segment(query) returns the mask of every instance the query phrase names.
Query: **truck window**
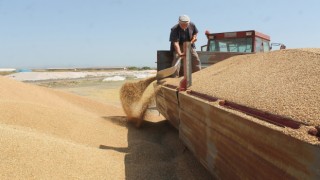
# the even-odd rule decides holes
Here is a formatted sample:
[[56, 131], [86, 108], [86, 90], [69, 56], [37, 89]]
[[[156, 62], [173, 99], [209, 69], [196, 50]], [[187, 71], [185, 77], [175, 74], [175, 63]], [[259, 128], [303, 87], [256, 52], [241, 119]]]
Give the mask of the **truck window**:
[[211, 51], [214, 52], [219, 50], [216, 50], [216, 42], [214, 40], [210, 40], [209, 44], [209, 48], [208, 51]]
[[258, 37], [255, 38], [255, 42], [256, 50], [254, 51], [259, 52], [269, 52], [270, 50], [270, 45], [268, 40], [262, 39]]
[[263, 48], [262, 39], [258, 37], [256, 37], [255, 40], [255, 52], [263, 52]]
[[216, 52], [252, 52], [252, 38], [229, 38], [225, 39], [218, 39], [210, 40], [209, 45], [209, 51]]
[[220, 52], [228, 52], [227, 45], [227, 43], [223, 42], [218, 42], [219, 46], [220, 47], [218, 47]]
[[263, 44], [264, 52], [269, 52], [270, 50], [270, 46], [269, 41], [263, 40]]

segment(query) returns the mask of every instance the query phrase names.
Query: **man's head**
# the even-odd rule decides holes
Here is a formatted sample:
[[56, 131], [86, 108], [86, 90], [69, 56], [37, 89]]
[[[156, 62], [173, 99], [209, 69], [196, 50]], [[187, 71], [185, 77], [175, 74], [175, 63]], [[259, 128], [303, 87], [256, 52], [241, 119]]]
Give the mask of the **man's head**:
[[183, 30], [184, 28], [184, 30], [188, 28], [190, 22], [190, 18], [186, 15], [183, 15], [179, 16], [179, 25]]

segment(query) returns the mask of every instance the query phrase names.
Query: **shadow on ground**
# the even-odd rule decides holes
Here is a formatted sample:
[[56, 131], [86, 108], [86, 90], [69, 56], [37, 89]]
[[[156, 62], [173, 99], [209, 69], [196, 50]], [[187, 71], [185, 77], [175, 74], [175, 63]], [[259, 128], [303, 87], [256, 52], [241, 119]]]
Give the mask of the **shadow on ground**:
[[126, 153], [125, 158], [125, 175], [127, 180], [140, 179], [153, 179], [151, 180], [164, 179], [212, 179], [212, 177], [209, 173], [195, 158], [186, 148], [179, 139], [179, 135], [177, 130], [171, 126], [167, 120], [164, 120], [156, 122], [145, 121], [139, 129], [138, 129], [132, 124], [126, 122], [126, 117], [122, 116], [109, 116], [103, 118], [109, 121], [120, 126], [126, 126], [128, 129], [128, 148], [122, 148], [112, 147], [104, 145], [100, 145], [100, 149], [109, 150], [114, 150], [119, 152]]

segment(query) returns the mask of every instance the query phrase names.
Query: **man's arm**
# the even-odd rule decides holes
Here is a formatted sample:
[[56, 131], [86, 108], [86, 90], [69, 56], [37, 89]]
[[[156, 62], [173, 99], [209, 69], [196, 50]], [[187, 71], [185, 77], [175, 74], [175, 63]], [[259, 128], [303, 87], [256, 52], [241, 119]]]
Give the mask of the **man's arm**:
[[197, 41], [197, 34], [194, 34], [191, 39], [191, 42], [192, 44]]
[[197, 40], [198, 29], [197, 28], [195, 24], [193, 23], [189, 25], [193, 27], [193, 34], [191, 38], [191, 42], [192, 44], [196, 42]]
[[184, 54], [183, 52], [182, 54], [179, 44], [178, 40], [177, 42], [173, 42], [174, 48], [176, 52], [179, 56], [183, 56]]

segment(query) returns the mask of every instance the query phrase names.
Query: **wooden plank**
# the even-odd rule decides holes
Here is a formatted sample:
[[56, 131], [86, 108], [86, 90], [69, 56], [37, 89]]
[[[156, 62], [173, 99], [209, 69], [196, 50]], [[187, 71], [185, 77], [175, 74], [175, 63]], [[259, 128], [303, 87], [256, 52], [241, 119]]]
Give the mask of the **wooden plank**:
[[[206, 167], [212, 172], [216, 170], [224, 177], [229, 177], [228, 171], [224, 172], [226, 164], [230, 169], [235, 177], [258, 178], [249, 172], [254, 172], [262, 176], [269, 177], [279, 178], [283, 177], [288, 178], [292, 177], [300, 179], [320, 178], [320, 148], [284, 134], [276, 130], [227, 111], [217, 106], [210, 105], [208, 102], [201, 100], [184, 93], [179, 93], [180, 113], [180, 137]], [[194, 139], [194, 137], [204, 138], [206, 141]], [[274, 173], [277, 175], [269, 175]]]
[[216, 63], [234, 56], [245, 54], [251, 54], [249, 53], [230, 52], [213, 52], [201, 51], [197, 51], [198, 54], [201, 62], [202, 67], [207, 67]]
[[[276, 167], [271, 163], [263, 159], [254, 153], [249, 151], [240, 144], [234, 141], [229, 137], [219, 133], [219, 132], [209, 128], [204, 124], [194, 117], [191, 117], [189, 113], [182, 111], [180, 114], [181, 121], [179, 131], [180, 137], [187, 145], [194, 154], [196, 154], [200, 162], [211, 171], [212, 174], [219, 174], [219, 178], [223, 179], [236, 178], [244, 178], [255, 179], [259, 178], [266, 179], [270, 177], [269, 173], [274, 174], [274, 178], [288, 179], [292, 179], [292, 177], [284, 171]], [[259, 167], [259, 171], [255, 171], [256, 167]], [[218, 172], [214, 170], [218, 168]]]
[[[175, 96], [175, 100], [174, 98], [167, 98], [163, 97], [161, 93], [158, 93], [156, 96], [156, 105], [158, 110], [173, 126], [178, 129], [180, 123], [179, 114], [179, 107], [177, 102], [177, 98]], [[166, 94], [166, 97], [171, 97], [173, 93], [173, 90], [165, 90]]]
[[163, 95], [166, 100], [178, 105], [178, 98], [177, 94], [179, 92], [175, 89], [170, 88], [163, 86], [162, 86], [161, 90], [163, 94]]
[[173, 56], [172, 52], [165, 50], [160, 50], [158, 51], [157, 52], [157, 71], [158, 71], [168, 68], [172, 66]]

